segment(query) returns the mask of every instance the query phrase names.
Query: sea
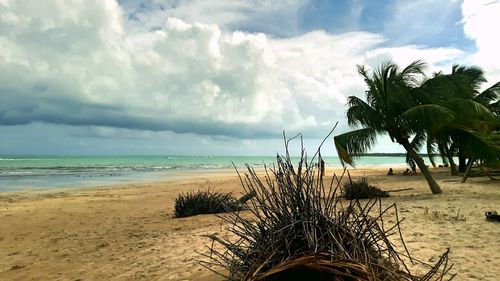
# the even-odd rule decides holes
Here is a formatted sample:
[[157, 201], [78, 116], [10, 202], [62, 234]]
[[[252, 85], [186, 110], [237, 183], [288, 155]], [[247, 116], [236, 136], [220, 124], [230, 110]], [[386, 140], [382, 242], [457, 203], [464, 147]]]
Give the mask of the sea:
[[[242, 169], [247, 164], [256, 168], [261, 168], [265, 165], [270, 166], [276, 163], [276, 156], [92, 156], [16, 155], [0, 155], [0, 192], [23, 191], [42, 189], [93, 187], [146, 181], [167, 180], [183, 177], [188, 177], [194, 173], [203, 172], [219, 171], [237, 168]], [[397, 167], [406, 165], [404, 156], [363, 156], [356, 160], [356, 167]], [[332, 156], [323, 158], [327, 167], [342, 167], [338, 157]], [[299, 157], [292, 157], [292, 163], [299, 162]], [[428, 159], [423, 158], [428, 163]]]

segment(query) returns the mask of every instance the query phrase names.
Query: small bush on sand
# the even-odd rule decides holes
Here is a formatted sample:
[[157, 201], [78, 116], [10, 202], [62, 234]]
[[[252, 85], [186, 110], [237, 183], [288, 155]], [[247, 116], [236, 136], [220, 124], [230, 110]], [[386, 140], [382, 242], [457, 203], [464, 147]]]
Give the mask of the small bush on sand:
[[[277, 163], [270, 168], [265, 168], [265, 174], [260, 176], [247, 164], [247, 173], [239, 174], [245, 192], [257, 194], [248, 203], [251, 215], [235, 212], [220, 216], [228, 227], [226, 234], [209, 235], [212, 241], [209, 252], [204, 255], [207, 260], [199, 261], [209, 269], [224, 276], [228, 280], [334, 280], [338, 281], [353, 280], [361, 281], [365, 280], [412, 281], [442, 280], [449, 275], [448, 251], [443, 254], [436, 264], [431, 265], [412, 259], [408, 250], [399, 252], [388, 238], [395, 235], [404, 243], [399, 227], [400, 221], [395, 204], [385, 209], [381, 207], [380, 199], [372, 199], [362, 205], [358, 200], [353, 200], [346, 206], [337, 194], [342, 178], [334, 174], [329, 185], [324, 186], [323, 175], [318, 169], [313, 157], [309, 163], [303, 150], [298, 166], [294, 165], [288, 153], [288, 141], [286, 141], [286, 156], [276, 156]], [[417, 276], [412, 274], [405, 262], [419, 263], [421, 269], [429, 269], [426, 274]], [[395, 224], [384, 223], [383, 215], [392, 209], [395, 214]]]
[[369, 185], [367, 177], [362, 177], [355, 181], [352, 181], [349, 175], [349, 180], [343, 184], [342, 191], [342, 196], [349, 200], [356, 199], [364, 199], [375, 198], [388, 197], [390, 196], [388, 192], [383, 191], [377, 187], [372, 185]]
[[192, 216], [200, 214], [207, 214], [220, 213], [237, 210], [241, 209], [242, 203], [235, 198], [233, 194], [229, 193], [223, 193], [215, 191], [211, 188], [206, 188], [208, 189], [195, 191], [194, 192], [182, 193], [175, 199], [175, 212], [174, 216], [178, 218]]

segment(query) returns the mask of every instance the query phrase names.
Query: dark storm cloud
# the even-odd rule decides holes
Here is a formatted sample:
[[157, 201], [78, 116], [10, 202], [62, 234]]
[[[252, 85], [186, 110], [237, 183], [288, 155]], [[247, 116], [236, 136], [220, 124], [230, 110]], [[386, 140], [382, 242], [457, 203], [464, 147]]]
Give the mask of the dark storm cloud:
[[[18, 95], [25, 97], [18, 98], [11, 96], [0, 95], [0, 125], [19, 125], [28, 124], [34, 122], [41, 122], [77, 126], [101, 126], [139, 130], [158, 131], [171, 131], [177, 133], [194, 133], [204, 135], [211, 135], [230, 136], [236, 138], [271, 138], [281, 135], [279, 131], [268, 131], [259, 126], [254, 126], [239, 122], [240, 123], [227, 124], [215, 123], [209, 120], [185, 120], [172, 118], [167, 120], [157, 116], [140, 116], [129, 113], [126, 109], [115, 106], [107, 106], [95, 104], [90, 104], [78, 101], [56, 99], [27, 101], [27, 95]], [[11, 105], [9, 108], [4, 105]]]

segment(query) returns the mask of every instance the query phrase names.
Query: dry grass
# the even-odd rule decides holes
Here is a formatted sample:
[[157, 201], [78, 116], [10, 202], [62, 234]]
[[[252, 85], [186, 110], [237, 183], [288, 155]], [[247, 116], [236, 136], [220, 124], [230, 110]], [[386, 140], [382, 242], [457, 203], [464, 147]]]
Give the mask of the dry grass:
[[174, 212], [174, 216], [178, 218], [192, 216], [200, 214], [211, 214], [239, 210], [242, 205], [231, 193], [223, 193], [215, 191], [210, 187], [206, 189], [187, 193], [182, 193], [175, 199]]
[[[294, 167], [288, 152], [288, 139], [285, 143], [286, 154], [277, 156], [275, 165], [266, 169], [265, 177], [259, 177], [253, 168], [247, 165], [247, 172], [240, 175], [241, 183], [246, 192], [257, 194], [250, 201], [250, 211], [253, 216], [243, 215], [237, 212], [222, 216], [223, 221], [227, 224], [230, 235], [222, 237], [211, 235], [212, 242], [205, 260], [200, 263], [229, 280], [278, 280], [289, 273], [296, 277], [302, 274], [316, 272], [320, 281], [325, 276], [333, 276], [331, 280], [443, 280], [448, 277], [453, 278], [448, 273], [451, 267], [448, 263], [448, 250], [443, 254], [437, 263], [430, 265], [412, 258], [405, 245], [399, 227], [400, 222], [395, 204], [383, 210], [380, 199], [369, 200], [363, 204], [354, 199], [347, 204], [338, 195], [344, 173], [339, 176], [334, 174], [329, 184], [325, 186], [323, 176], [317, 168], [322, 158], [317, 153], [309, 161], [303, 148], [299, 164]], [[428, 273], [417, 277], [411, 273], [405, 262], [418, 263], [428, 268]], [[395, 212], [396, 222], [391, 225], [384, 224], [384, 215], [388, 212]], [[404, 246], [402, 251], [395, 248], [394, 244], [388, 239], [394, 235]]]
[[349, 175], [349, 180], [344, 183], [342, 189], [342, 196], [349, 200], [356, 199], [362, 199], [377, 198], [390, 197], [389, 193], [384, 191], [373, 185], [369, 185], [367, 177], [362, 177], [355, 181], [351, 180]]

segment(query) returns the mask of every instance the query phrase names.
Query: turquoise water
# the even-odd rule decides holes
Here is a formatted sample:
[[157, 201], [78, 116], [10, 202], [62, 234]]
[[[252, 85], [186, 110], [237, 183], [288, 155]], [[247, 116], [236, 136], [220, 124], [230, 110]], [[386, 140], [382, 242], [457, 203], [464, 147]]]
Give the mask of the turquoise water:
[[[151, 179], [168, 179], [175, 176], [176, 172], [195, 171], [204, 171], [233, 168], [233, 164], [237, 167], [242, 167], [246, 164], [256, 167], [261, 167], [265, 164], [270, 165], [275, 162], [275, 157], [271, 156], [54, 156], [24, 155], [22, 156], [0, 156], [0, 191], [14, 191], [50, 188], [96, 186]], [[370, 166], [398, 166], [405, 165], [405, 158], [394, 156], [365, 156], [357, 160], [357, 167]], [[341, 167], [340, 163], [337, 157], [323, 157], [328, 167]], [[294, 161], [299, 162], [296, 157]]]

